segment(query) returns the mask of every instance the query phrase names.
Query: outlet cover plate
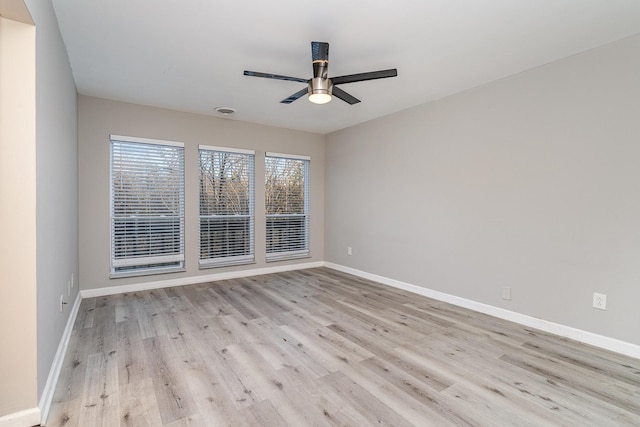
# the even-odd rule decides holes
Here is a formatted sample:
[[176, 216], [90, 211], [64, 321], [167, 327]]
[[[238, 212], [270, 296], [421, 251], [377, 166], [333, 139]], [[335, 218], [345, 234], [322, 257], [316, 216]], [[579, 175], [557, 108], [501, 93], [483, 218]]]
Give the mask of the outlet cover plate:
[[593, 296], [593, 307], [597, 309], [604, 310], [606, 310], [606, 295], [598, 293], [594, 293]]

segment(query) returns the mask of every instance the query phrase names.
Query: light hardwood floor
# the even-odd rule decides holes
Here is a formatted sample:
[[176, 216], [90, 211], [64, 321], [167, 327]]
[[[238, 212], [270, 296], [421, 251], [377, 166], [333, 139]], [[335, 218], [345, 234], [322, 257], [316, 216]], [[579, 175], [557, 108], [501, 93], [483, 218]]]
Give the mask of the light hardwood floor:
[[54, 398], [47, 426], [366, 426], [370, 425], [417, 426], [477, 425], [482, 426], [640, 426], [640, 360], [626, 357], [325, 268], [322, 268], [88, 299], [82, 301]]

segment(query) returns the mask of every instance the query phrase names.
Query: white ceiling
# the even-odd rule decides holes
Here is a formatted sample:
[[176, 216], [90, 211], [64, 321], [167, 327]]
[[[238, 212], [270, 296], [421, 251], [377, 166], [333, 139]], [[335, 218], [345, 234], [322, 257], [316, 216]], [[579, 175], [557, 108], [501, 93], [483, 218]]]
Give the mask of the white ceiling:
[[[307, 0], [234, 1], [198, 0], [53, 0], [79, 93], [94, 96], [215, 116], [214, 107], [226, 106], [238, 109], [232, 119], [321, 133], [327, 133], [427, 102], [523, 71], [585, 50], [640, 33], [640, 0], [329, 0], [312, 2]], [[307, 78], [312, 75], [310, 41], [330, 42], [329, 76], [335, 76], [397, 67], [399, 77], [340, 86], [363, 102], [351, 106], [337, 99], [325, 105], [313, 105], [304, 97], [287, 106], [278, 102], [302, 88], [304, 84], [243, 76], [244, 69]]]

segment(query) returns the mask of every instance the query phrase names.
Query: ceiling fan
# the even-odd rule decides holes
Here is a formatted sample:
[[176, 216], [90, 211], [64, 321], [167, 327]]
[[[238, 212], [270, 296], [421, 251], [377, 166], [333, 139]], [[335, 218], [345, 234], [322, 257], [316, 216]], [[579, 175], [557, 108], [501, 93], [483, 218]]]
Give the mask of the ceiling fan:
[[393, 77], [397, 77], [397, 69], [391, 69], [369, 72], [347, 75], [329, 78], [328, 75], [328, 69], [329, 43], [312, 41], [311, 44], [313, 72], [313, 77], [309, 79], [245, 70], [244, 75], [249, 76], [306, 83], [307, 87], [280, 101], [282, 104], [289, 104], [306, 94], [308, 94], [309, 101], [318, 104], [324, 104], [332, 100], [332, 95], [352, 105], [360, 102], [360, 100], [341, 89], [337, 85], [363, 81]]

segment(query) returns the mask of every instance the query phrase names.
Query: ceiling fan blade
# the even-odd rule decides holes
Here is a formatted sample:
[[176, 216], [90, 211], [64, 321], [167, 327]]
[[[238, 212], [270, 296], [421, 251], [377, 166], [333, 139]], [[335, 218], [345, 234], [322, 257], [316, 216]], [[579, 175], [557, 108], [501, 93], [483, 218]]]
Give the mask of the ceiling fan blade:
[[346, 102], [351, 105], [361, 102], [361, 101], [343, 90], [335, 86], [334, 86], [332, 90], [332, 94], [338, 98]]
[[390, 69], [386, 70], [383, 70], [371, 72], [360, 73], [356, 74], [334, 77], [330, 78], [334, 85], [350, 83], [362, 81], [372, 80], [393, 77], [397, 77], [397, 69]]
[[285, 99], [279, 102], [285, 104], [290, 104], [294, 101], [298, 99], [308, 93], [308, 89], [306, 86], [305, 88], [291, 95]]
[[311, 43], [312, 53], [312, 61], [328, 61], [329, 49], [329, 43], [312, 41]]
[[299, 82], [304, 83], [308, 83], [308, 79], [304, 79], [300, 78], [274, 74], [251, 71], [244, 70], [244, 76], [249, 76], [266, 78], [273, 79]]

